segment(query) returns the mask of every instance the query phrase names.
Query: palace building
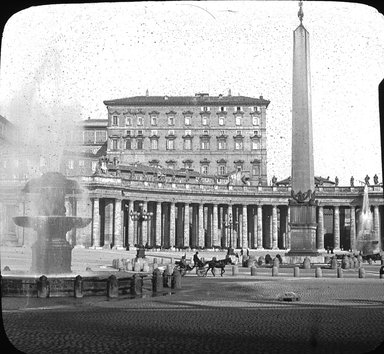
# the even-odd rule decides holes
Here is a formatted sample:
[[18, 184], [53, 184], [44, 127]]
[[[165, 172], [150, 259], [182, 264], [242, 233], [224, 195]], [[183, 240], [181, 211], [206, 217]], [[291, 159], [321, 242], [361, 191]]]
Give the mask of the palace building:
[[117, 159], [122, 164], [136, 162], [155, 167], [159, 166], [170, 169], [187, 169], [196, 171], [204, 175], [213, 175], [224, 176], [234, 171], [244, 171], [251, 184], [267, 184], [266, 110], [270, 102], [262, 97], [256, 98], [241, 96], [232, 96], [229, 91], [228, 96], [211, 96], [206, 93], [199, 93], [194, 96], [140, 96], [104, 101], [108, 111], [108, 156], [112, 159]]

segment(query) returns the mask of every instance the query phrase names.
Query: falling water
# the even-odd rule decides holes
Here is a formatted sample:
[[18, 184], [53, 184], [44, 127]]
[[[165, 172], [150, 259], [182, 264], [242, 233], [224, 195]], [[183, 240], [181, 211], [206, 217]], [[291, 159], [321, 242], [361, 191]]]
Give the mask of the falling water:
[[368, 187], [369, 186], [365, 185], [364, 190], [362, 208], [359, 213], [358, 217], [357, 234], [357, 250], [360, 251], [364, 255], [373, 254], [378, 252], [378, 243], [375, 238], [373, 230], [373, 220], [372, 213], [370, 209], [368, 193]]

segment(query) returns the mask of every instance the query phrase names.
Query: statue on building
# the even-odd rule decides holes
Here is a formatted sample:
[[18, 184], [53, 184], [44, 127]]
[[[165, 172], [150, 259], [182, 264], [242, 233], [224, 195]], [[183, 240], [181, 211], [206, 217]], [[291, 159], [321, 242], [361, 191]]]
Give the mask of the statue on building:
[[365, 180], [365, 184], [369, 186], [371, 184], [369, 183], [370, 177], [367, 175], [369, 174], [367, 174], [364, 180]]
[[272, 178], [272, 186], [276, 186], [277, 178], [276, 179], [275, 174]]
[[97, 175], [102, 174], [107, 174], [108, 170], [107, 166], [108, 158], [105, 156], [101, 156], [103, 157], [100, 157], [96, 166], [95, 174]]
[[339, 182], [339, 180], [337, 176], [335, 178], [335, 186], [338, 186]]
[[379, 184], [378, 177], [376, 173], [373, 178], [374, 179], [374, 183], [375, 185]]
[[350, 181], [350, 186], [353, 187], [354, 187], [354, 178], [355, 177], [351, 176]]

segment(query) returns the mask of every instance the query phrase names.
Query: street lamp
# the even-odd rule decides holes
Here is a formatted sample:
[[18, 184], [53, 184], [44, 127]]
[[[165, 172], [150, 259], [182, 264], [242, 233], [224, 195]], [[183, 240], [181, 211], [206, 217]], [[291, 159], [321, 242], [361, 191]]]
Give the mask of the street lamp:
[[233, 249], [232, 248], [232, 231], [234, 223], [236, 225], [238, 224], [237, 220], [236, 222], [233, 222], [232, 218], [232, 214], [229, 214], [229, 216], [228, 220], [224, 220], [224, 226], [227, 230], [229, 228], [230, 233], [230, 237], [228, 250], [228, 254], [231, 254]]
[[141, 246], [143, 242], [143, 237], [142, 222], [146, 222], [152, 218], [153, 214], [152, 212], [147, 212], [147, 211], [143, 209], [144, 204], [141, 202], [139, 204], [139, 209], [140, 210], [136, 211], [131, 210], [129, 215], [130, 215], [132, 221], [136, 221], [138, 222], [137, 229], [140, 230], [140, 236], [138, 238], [138, 242]]

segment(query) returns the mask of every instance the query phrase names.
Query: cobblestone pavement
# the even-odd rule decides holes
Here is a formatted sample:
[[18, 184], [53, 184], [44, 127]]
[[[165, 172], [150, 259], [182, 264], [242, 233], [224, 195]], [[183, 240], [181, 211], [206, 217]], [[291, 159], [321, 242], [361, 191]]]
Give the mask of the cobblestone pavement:
[[[153, 297], [148, 295], [143, 298], [132, 299], [124, 298], [109, 300], [103, 297], [31, 299], [25, 298], [2, 298], [4, 328], [9, 339], [14, 346], [25, 353], [241, 353], [365, 353], [378, 346], [384, 339], [384, 281], [367, 279], [268, 278], [264, 280], [230, 276], [201, 278], [188, 274], [183, 280], [183, 288], [166, 296]], [[284, 291], [295, 291], [302, 299], [297, 302], [283, 302], [275, 300]]]

